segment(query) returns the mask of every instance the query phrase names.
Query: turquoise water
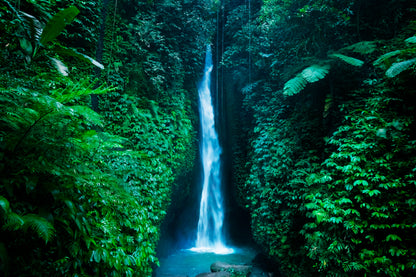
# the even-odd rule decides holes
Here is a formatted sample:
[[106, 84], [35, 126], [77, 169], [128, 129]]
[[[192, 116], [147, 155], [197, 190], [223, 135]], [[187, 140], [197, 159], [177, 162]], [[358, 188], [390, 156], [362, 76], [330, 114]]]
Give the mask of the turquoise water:
[[174, 277], [178, 276], [185, 277], [195, 277], [197, 274], [210, 272], [210, 265], [215, 262], [219, 261], [231, 264], [251, 264], [252, 261], [257, 253], [253, 249], [247, 248], [236, 248], [233, 254], [225, 254], [225, 255], [210, 253], [200, 253], [187, 250], [180, 250], [165, 258], [160, 258], [160, 267], [156, 270], [155, 277]]

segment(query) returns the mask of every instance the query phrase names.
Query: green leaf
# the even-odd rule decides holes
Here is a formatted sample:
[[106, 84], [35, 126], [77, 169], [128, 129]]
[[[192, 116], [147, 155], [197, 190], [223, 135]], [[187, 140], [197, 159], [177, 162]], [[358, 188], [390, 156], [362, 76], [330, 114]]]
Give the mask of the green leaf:
[[39, 42], [42, 46], [53, 40], [63, 31], [67, 24], [70, 24], [73, 20], [80, 12], [75, 6], [71, 6], [61, 11], [56, 14], [48, 21], [46, 25], [42, 31]]
[[40, 216], [33, 214], [27, 214], [22, 217], [24, 221], [24, 226], [22, 227], [26, 230], [29, 228], [36, 232], [36, 234], [46, 242], [46, 243], [54, 237], [55, 231], [51, 223], [44, 218]]
[[312, 83], [320, 80], [324, 78], [328, 73], [330, 69], [330, 65], [327, 64], [323, 65], [316, 65], [316, 64], [306, 68], [300, 73], [295, 77], [285, 83], [283, 91], [283, 94], [287, 96], [291, 96], [296, 94], [303, 90], [308, 83]]
[[363, 185], [365, 187], [367, 187], [369, 185], [367, 181], [365, 180], [356, 180], [353, 184], [354, 186]]
[[343, 61], [349, 64], [357, 67], [361, 67], [364, 63], [364, 62], [358, 59], [354, 58], [344, 55], [335, 53], [336, 54], [334, 54], [329, 55], [329, 57], [342, 60]]
[[85, 106], [70, 106], [69, 108], [77, 114], [83, 117], [89, 122], [98, 126], [103, 126], [103, 122], [101, 116], [90, 108]]
[[0, 196], [0, 207], [2, 208], [3, 212], [3, 213], [8, 214], [10, 211], [10, 206], [8, 200], [2, 196]]
[[374, 66], [380, 66], [385, 61], [390, 58], [398, 55], [402, 53], [402, 50], [394, 50], [396, 51], [389, 52], [381, 56], [375, 61], [373, 63]]
[[413, 43], [411, 44], [416, 43], [416, 36], [413, 36], [408, 38], [404, 41], [407, 43]]
[[66, 76], [68, 76], [69, 75], [68, 68], [63, 62], [59, 60], [54, 58], [50, 58], [51, 61], [54, 66], [58, 71], [61, 75]]
[[324, 78], [328, 73], [330, 69], [330, 65], [329, 64], [321, 65], [317, 65], [315, 64], [305, 69], [301, 72], [301, 76], [309, 83], [312, 83], [320, 80]]
[[369, 54], [373, 52], [377, 49], [376, 42], [374, 41], [362, 41], [345, 48], [345, 49], [350, 50], [351, 50], [354, 52], [362, 54]]
[[21, 229], [24, 225], [25, 222], [24, 221], [22, 217], [13, 212], [10, 212], [7, 216], [4, 224], [2, 229], [15, 231]]
[[402, 241], [402, 239], [398, 236], [394, 234], [390, 234], [386, 237], [386, 241], [391, 241], [389, 240], [394, 241]]
[[305, 87], [307, 83], [307, 82], [304, 78], [300, 76], [296, 76], [296, 77], [292, 79], [285, 83], [283, 91], [283, 94], [287, 96], [291, 96], [296, 94], [303, 90]]
[[398, 75], [402, 72], [406, 70], [414, 64], [416, 63], [416, 58], [412, 59], [395, 63], [387, 70], [385, 74], [387, 77], [392, 78]]
[[59, 54], [74, 57], [79, 58], [79, 59], [92, 64], [100, 68], [100, 69], [104, 69], [104, 65], [103, 65], [94, 59], [89, 56], [79, 52], [76, 49], [65, 47], [61, 45], [57, 44], [57, 46], [53, 49]]
[[24, 51], [26, 55], [31, 55], [33, 51], [33, 48], [31, 43], [25, 38], [21, 38], [20, 40], [19, 38], [20, 45], [23, 50]]

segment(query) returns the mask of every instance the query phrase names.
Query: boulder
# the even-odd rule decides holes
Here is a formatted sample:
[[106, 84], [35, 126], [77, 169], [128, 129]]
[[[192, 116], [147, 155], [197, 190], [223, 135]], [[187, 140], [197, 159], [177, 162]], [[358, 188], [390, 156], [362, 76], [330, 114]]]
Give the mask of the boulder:
[[227, 272], [234, 273], [241, 276], [247, 276], [250, 274], [252, 267], [248, 265], [238, 265], [230, 264], [222, 262], [216, 262], [212, 264], [210, 268], [211, 270], [211, 272]]

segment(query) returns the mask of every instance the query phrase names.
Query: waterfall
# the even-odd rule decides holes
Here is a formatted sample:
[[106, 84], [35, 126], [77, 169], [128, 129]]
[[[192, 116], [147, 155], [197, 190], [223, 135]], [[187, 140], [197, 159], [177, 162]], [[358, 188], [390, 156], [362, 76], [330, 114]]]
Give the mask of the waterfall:
[[191, 249], [192, 251], [203, 252], [213, 252], [219, 254], [225, 254], [233, 252], [232, 248], [228, 248], [224, 241], [223, 227], [224, 217], [224, 212], [221, 183], [220, 169], [221, 165], [220, 160], [221, 149], [215, 127], [214, 111], [211, 97], [210, 84], [211, 72], [213, 68], [211, 48], [207, 46], [206, 58], [203, 78], [198, 88], [199, 98], [199, 110], [201, 123], [202, 141], [200, 148], [203, 170], [203, 180], [196, 242], [195, 247]]

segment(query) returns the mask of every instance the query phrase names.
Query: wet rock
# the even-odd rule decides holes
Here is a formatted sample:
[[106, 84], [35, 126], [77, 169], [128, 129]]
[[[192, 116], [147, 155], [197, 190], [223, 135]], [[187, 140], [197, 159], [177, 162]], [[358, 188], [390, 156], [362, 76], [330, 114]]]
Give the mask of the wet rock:
[[232, 276], [231, 273], [223, 271], [219, 271], [221, 272], [214, 272], [198, 274], [196, 277], [230, 277]]
[[216, 262], [212, 264], [210, 268], [212, 272], [223, 272], [221, 271], [229, 272], [242, 276], [249, 276], [249, 275], [251, 271], [252, 267], [248, 265], [238, 265], [230, 264], [222, 262]]

